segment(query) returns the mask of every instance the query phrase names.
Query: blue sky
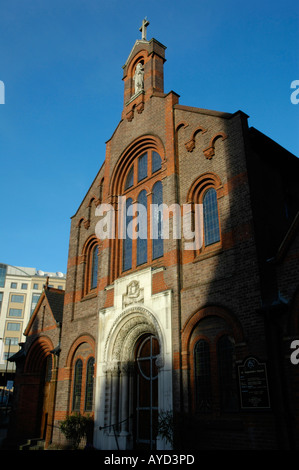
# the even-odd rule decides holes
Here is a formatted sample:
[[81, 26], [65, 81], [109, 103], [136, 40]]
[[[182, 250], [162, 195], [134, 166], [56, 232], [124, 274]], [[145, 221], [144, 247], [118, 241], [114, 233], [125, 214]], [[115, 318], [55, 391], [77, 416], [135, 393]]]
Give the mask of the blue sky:
[[156, 39], [166, 46], [165, 80], [164, 87], [166, 92], [173, 90], [180, 95], [180, 104], [228, 112], [243, 111], [249, 115], [249, 125], [256, 128], [299, 157], [299, 106], [291, 103], [291, 82], [299, 79], [299, 6], [296, 0], [276, 1], [252, 0], [248, 2], [211, 0], [207, 2], [187, 0], [125, 0], [0, 0], [0, 79], [5, 85], [5, 104], [0, 106], [1, 209], [0, 236], [0, 261], [11, 265], [35, 267], [47, 271], [66, 271], [71, 217], [76, 211], [104, 160], [106, 143], [120, 120], [123, 102], [122, 68], [136, 40], [140, 38], [139, 26], [146, 15], [150, 23], [147, 37]]

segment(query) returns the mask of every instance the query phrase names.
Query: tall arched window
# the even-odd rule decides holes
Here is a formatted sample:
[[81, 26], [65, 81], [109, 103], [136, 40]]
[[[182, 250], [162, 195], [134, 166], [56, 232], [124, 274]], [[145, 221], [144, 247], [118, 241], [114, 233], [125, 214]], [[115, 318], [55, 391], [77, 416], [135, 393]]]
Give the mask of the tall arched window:
[[82, 374], [83, 364], [81, 359], [78, 359], [75, 364], [74, 374], [73, 393], [73, 403], [72, 407], [73, 411], [80, 411], [81, 398], [82, 380]]
[[98, 280], [98, 274], [99, 268], [98, 264], [99, 256], [99, 248], [96, 237], [93, 237], [87, 241], [83, 249], [83, 258], [85, 262], [84, 283], [84, 287], [83, 289], [84, 295], [95, 293], [96, 291]]
[[125, 221], [124, 225], [125, 231], [123, 243], [123, 271], [126, 271], [132, 268], [132, 240], [133, 236], [132, 227], [132, 222], [133, 216], [131, 215], [132, 203], [132, 199], [128, 198], [126, 201], [126, 205], [124, 217]]
[[94, 374], [94, 362], [95, 362], [93, 357], [92, 357], [88, 359], [86, 370], [86, 377], [85, 398], [85, 411], [92, 411], [93, 399]]
[[195, 251], [195, 255], [199, 255], [205, 252], [216, 252], [221, 246], [221, 228], [218, 201], [223, 195], [223, 188], [220, 180], [218, 176], [212, 173], [205, 173], [195, 180], [188, 191], [187, 202], [190, 203], [193, 211], [193, 220], [194, 234], [196, 234], [197, 240]]
[[204, 240], [205, 246], [211, 245], [220, 241], [219, 217], [218, 210], [217, 196], [215, 188], [209, 188], [205, 193], [203, 199], [203, 208], [204, 230]]
[[153, 232], [152, 248], [152, 255], [153, 259], [159, 258], [159, 257], [163, 256], [163, 247], [162, 228], [163, 230], [162, 223], [162, 218], [163, 214], [161, 209], [163, 202], [163, 189], [161, 181], [159, 181], [153, 186], [152, 193], [153, 215], [152, 225], [153, 223], [153, 227], [152, 234]]
[[134, 158], [131, 158], [131, 162], [127, 168], [127, 173], [123, 175], [123, 183], [119, 190], [122, 195], [126, 198], [126, 202], [123, 217], [123, 231], [120, 246], [122, 263], [122, 271], [128, 271], [163, 256], [162, 223], [162, 214], [157, 214], [157, 236], [153, 243], [149, 243], [148, 238], [150, 231], [150, 223], [155, 222], [150, 220], [150, 205], [155, 203], [159, 205], [163, 203], [163, 191], [160, 173], [162, 169], [162, 160], [160, 155], [155, 148], [142, 148], [141, 144], [134, 153]]
[[143, 264], [147, 262], [147, 195], [145, 190], [143, 190], [139, 193], [138, 200], [138, 207], [139, 207], [137, 231], [139, 235], [137, 239], [137, 266]]
[[91, 289], [95, 289], [97, 287], [98, 271], [98, 246], [95, 246], [92, 251], [91, 273], [91, 282], [90, 287]]

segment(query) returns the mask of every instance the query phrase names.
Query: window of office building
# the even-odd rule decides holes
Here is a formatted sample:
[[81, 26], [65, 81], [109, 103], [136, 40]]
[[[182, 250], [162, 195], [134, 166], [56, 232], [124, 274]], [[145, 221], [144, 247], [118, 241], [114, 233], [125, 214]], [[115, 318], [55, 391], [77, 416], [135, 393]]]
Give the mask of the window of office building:
[[2, 264], [0, 264], [0, 287], [4, 287], [5, 284], [6, 270], [7, 269], [6, 265]]

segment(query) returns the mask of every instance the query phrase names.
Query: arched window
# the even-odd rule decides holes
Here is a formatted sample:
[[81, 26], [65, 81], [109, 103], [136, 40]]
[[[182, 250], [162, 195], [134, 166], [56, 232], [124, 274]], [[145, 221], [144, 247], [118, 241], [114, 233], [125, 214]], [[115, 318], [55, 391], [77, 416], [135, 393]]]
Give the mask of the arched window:
[[212, 404], [211, 381], [210, 354], [210, 350], [208, 342], [202, 339], [196, 342], [194, 349], [194, 366], [195, 388], [195, 402], [196, 410], [202, 413], [206, 413], [212, 411]]
[[95, 246], [92, 251], [92, 256], [91, 275], [91, 280], [90, 289], [94, 289], [97, 287], [98, 269], [98, 246]]
[[161, 168], [161, 158], [159, 154], [157, 152], [153, 151], [152, 154], [152, 173], [156, 173], [155, 172], [160, 170]]
[[[220, 320], [215, 318], [202, 321], [202, 325], [206, 335], [206, 339], [199, 339], [195, 344], [193, 352], [194, 382], [193, 397], [194, 395], [194, 408], [197, 413], [206, 413], [219, 412], [219, 410], [223, 413], [233, 412], [238, 410], [238, 400], [236, 374], [236, 363], [234, 343], [233, 339], [227, 333], [219, 337], [219, 332], [222, 328]], [[200, 324], [197, 328], [200, 332]]]
[[145, 190], [142, 190], [138, 197], [138, 206], [139, 210], [137, 231], [139, 235], [137, 239], [137, 266], [143, 264], [147, 262], [147, 195]]
[[134, 167], [132, 166], [128, 173], [126, 180], [124, 189], [126, 190], [133, 186], [134, 169]]
[[[162, 168], [162, 160], [160, 154], [153, 148], [144, 148], [142, 151], [142, 145], [136, 152], [131, 164], [128, 167], [127, 173], [123, 178], [123, 185], [119, 190], [126, 198], [126, 202], [123, 217], [123, 230], [120, 247], [122, 255], [122, 271], [128, 271], [163, 256], [162, 223], [162, 213], [156, 214], [156, 218], [151, 222], [149, 208], [151, 203], [159, 205], [163, 203], [163, 192], [162, 183], [159, 178], [160, 172]], [[157, 236], [153, 243], [148, 243], [149, 225], [152, 222], [157, 222]]]
[[78, 359], [75, 364], [74, 374], [73, 393], [73, 403], [72, 407], [73, 411], [80, 411], [81, 398], [82, 380], [82, 374], [83, 364], [81, 359]]
[[218, 201], [223, 195], [223, 188], [220, 180], [218, 176], [212, 173], [205, 173], [194, 181], [188, 192], [187, 198], [187, 202], [191, 204], [193, 215], [193, 222], [194, 234], [197, 238], [197, 242], [195, 246], [195, 255], [199, 255], [208, 252], [217, 252], [221, 247], [221, 228]]
[[138, 158], [138, 182], [142, 181], [143, 180], [148, 176], [147, 165], [148, 160], [147, 157], [148, 156], [147, 152], [146, 152]]
[[205, 246], [211, 245], [220, 241], [219, 217], [218, 210], [217, 196], [215, 188], [209, 188], [205, 193], [203, 199], [203, 208], [204, 230], [204, 240]]
[[92, 411], [93, 399], [94, 374], [94, 362], [95, 362], [93, 357], [92, 357], [88, 359], [86, 371], [86, 377], [85, 398], [85, 411]]
[[153, 229], [152, 234], [153, 232], [152, 249], [152, 255], [153, 259], [159, 258], [159, 257], [163, 256], [163, 252], [162, 223], [162, 212], [161, 208], [163, 203], [163, 189], [161, 181], [159, 181], [153, 186], [152, 193], [153, 217], [152, 223], [153, 225]]
[[126, 208], [124, 216], [125, 220], [125, 225], [124, 223], [125, 231], [125, 237], [123, 241], [123, 272], [132, 268], [132, 239], [133, 235], [132, 228], [132, 222], [133, 216], [131, 215], [132, 203], [132, 199], [130, 198], [126, 200]]
[[84, 290], [83, 288], [84, 295], [90, 294], [96, 291], [98, 280], [98, 273], [99, 265], [98, 267], [99, 253], [99, 247], [96, 239], [93, 236], [85, 245], [83, 251], [83, 255], [85, 263], [84, 284]]

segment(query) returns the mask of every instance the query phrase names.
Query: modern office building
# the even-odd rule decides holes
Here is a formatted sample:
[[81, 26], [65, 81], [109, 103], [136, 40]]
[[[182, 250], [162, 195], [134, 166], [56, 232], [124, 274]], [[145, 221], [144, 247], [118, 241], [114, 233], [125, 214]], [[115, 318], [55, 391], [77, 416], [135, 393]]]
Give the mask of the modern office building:
[[50, 272], [46, 272], [29, 267], [17, 267], [1, 263], [0, 266], [0, 383], [2, 387], [5, 386], [8, 377], [12, 379], [15, 368], [15, 364], [6, 360], [20, 349], [19, 344], [25, 341], [24, 331], [39, 299], [44, 287], [46, 283], [58, 289], [64, 290], [65, 286], [66, 278], [65, 274], [58, 272], [54, 273]]

